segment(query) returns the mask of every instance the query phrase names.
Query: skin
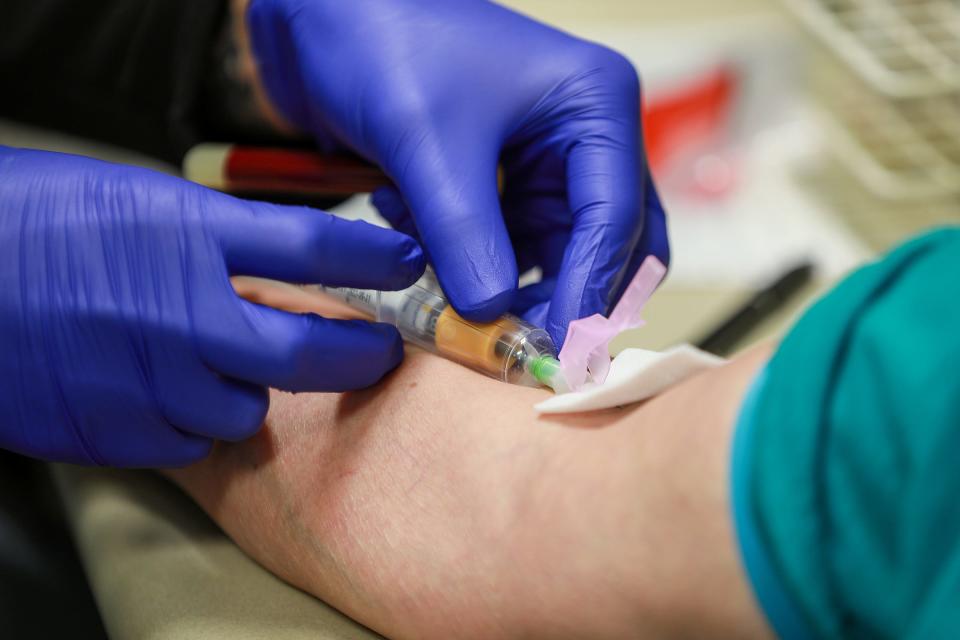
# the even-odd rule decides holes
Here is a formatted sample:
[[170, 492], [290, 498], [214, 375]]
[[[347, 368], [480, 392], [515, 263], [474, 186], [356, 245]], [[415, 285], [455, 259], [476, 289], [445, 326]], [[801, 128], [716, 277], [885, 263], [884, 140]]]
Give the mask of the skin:
[[[270, 411], [260, 435], [243, 443], [219, 444], [207, 460], [188, 468], [168, 472], [248, 554], [279, 576], [390, 638], [766, 637], [771, 634], [755, 604], [739, 562], [731, 520], [728, 488], [730, 439], [742, 396], [771, 351], [765, 345], [742, 355], [724, 367], [701, 374], [644, 403], [581, 416], [537, 417], [530, 407], [548, 392], [506, 385], [429, 354], [409, 348], [403, 365], [375, 388], [343, 394], [272, 394]], [[235, 284], [247, 298], [339, 316], [342, 311], [292, 288], [267, 290], [254, 280]]]

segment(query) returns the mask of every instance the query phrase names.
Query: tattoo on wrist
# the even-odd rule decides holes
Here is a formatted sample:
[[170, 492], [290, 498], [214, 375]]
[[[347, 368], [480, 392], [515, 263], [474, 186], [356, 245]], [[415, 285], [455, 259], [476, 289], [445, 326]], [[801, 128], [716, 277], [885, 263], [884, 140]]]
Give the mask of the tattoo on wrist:
[[244, 36], [241, 24], [236, 23], [243, 18], [229, 11], [212, 48], [202, 95], [204, 116], [210, 129], [221, 135], [236, 136], [247, 139], [268, 140], [286, 139], [290, 137], [290, 131], [271, 111], [260, 93], [256, 78], [255, 64], [249, 49], [241, 40]]

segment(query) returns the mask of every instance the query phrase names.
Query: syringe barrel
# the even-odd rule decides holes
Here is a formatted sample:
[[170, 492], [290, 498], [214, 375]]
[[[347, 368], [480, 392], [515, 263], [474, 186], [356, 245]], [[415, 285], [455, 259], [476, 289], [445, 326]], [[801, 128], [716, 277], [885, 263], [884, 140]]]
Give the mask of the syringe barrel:
[[435, 336], [440, 316], [449, 305], [441, 295], [422, 286], [416, 284], [402, 291], [388, 291], [380, 292], [380, 305], [375, 316], [376, 320], [396, 326], [405, 340], [429, 351], [436, 352], [437, 348]]
[[530, 372], [530, 365], [539, 358], [546, 356], [556, 357], [556, 350], [549, 336], [545, 331], [509, 314], [505, 315], [490, 323], [476, 323], [465, 320], [453, 309], [439, 291], [439, 287], [428, 278], [421, 283], [400, 291], [385, 291], [381, 292], [341, 288], [324, 290], [378, 321], [395, 325], [405, 340], [505, 382], [530, 386], [541, 386]]
[[530, 386], [541, 386], [529, 371], [529, 365], [538, 358], [547, 355], [556, 357], [556, 350], [548, 334], [542, 329], [533, 326], [514, 316], [507, 314], [490, 323], [477, 323], [466, 321], [449, 305], [440, 316], [436, 332], [437, 350], [447, 357], [505, 382]]

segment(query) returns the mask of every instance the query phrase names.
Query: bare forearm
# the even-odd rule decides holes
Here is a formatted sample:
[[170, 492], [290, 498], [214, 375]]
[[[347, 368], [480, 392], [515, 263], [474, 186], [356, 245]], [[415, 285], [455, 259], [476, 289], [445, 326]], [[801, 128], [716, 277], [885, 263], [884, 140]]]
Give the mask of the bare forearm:
[[492, 586], [502, 579], [507, 541], [514, 535], [530, 499], [517, 490], [530, 487], [553, 450], [542, 439], [551, 433], [543, 430], [519, 429], [518, 414], [533, 417], [527, 390], [510, 388], [433, 357], [413, 352], [398, 372], [373, 390], [340, 395], [274, 395], [271, 412], [261, 435], [246, 444], [220, 446], [208, 461], [174, 476], [242, 547], [276, 573], [379, 630], [398, 636], [419, 636], [431, 622], [420, 619], [437, 611], [448, 617], [474, 610], [485, 616], [502, 603], [482, 599], [494, 597]]
[[765, 632], [739, 571], [726, 502], [727, 442], [740, 395], [765, 354], [753, 354], [725, 368], [681, 385], [644, 405], [577, 418], [536, 419], [531, 407], [540, 391], [505, 386], [423, 353], [414, 353], [396, 374], [374, 390], [342, 395], [276, 395], [265, 430], [251, 443], [221, 446], [209, 461], [174, 476], [244, 549], [276, 573], [391, 637], [537, 637], [713, 634], [746, 635]]

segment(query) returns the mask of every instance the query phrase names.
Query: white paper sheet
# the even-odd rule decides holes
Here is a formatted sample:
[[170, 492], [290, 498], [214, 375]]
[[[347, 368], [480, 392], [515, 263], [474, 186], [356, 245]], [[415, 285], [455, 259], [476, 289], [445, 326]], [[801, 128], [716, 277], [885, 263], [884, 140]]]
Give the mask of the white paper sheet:
[[625, 349], [612, 361], [610, 370], [605, 382], [580, 391], [554, 396], [535, 405], [533, 409], [542, 414], [568, 413], [593, 411], [641, 401], [657, 394], [669, 387], [702, 371], [722, 365], [726, 360], [684, 344], [660, 352], [634, 348]]

